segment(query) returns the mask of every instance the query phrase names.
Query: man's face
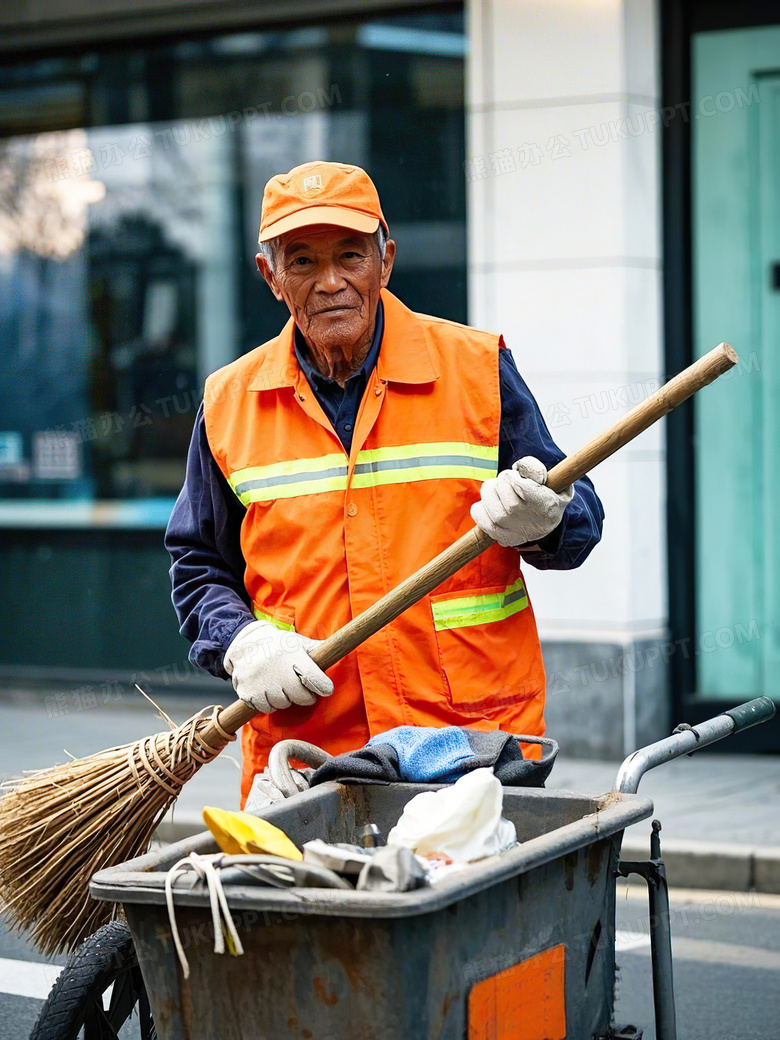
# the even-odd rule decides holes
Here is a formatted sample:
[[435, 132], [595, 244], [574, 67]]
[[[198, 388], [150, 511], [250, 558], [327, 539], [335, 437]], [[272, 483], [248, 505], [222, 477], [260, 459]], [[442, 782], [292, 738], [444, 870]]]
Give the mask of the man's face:
[[396, 243], [388, 241], [384, 260], [380, 259], [377, 243], [373, 235], [330, 226], [315, 226], [286, 233], [280, 238], [273, 271], [261, 255], [257, 255], [257, 265], [278, 300], [284, 301], [312, 351], [318, 357], [334, 355], [349, 360], [372, 340], [380, 289], [386, 286], [391, 273]]

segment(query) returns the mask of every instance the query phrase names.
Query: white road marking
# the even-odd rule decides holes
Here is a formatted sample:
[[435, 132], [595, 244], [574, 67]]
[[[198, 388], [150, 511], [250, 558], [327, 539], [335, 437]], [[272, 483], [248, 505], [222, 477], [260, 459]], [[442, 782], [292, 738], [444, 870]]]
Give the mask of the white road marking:
[[25, 997], [34, 999], [45, 1000], [59, 975], [63, 969], [59, 966], [50, 964], [12, 959], [0, 958], [0, 993]]
[[616, 952], [624, 952], [644, 947], [650, 947], [650, 935], [646, 934], [638, 936], [630, 933], [622, 932], [618, 929], [615, 936], [615, 948]]
[[[669, 896], [671, 905], [697, 905], [703, 903], [711, 903], [716, 900], [731, 900], [738, 909], [757, 910], [780, 910], [780, 894], [771, 894], [752, 891], [748, 893], [724, 890], [690, 889], [670, 887]], [[646, 884], [632, 881], [625, 884], [621, 879], [616, 889], [618, 900], [641, 900], [646, 906], [648, 899]]]
[[[746, 968], [780, 972], [780, 951], [705, 940], [672, 937], [672, 945], [673, 961], [689, 960], [704, 963], [714, 963]], [[650, 944], [648, 937], [646, 942], [636, 942], [634, 946], [620, 946], [616, 940], [616, 951], [623, 952], [630, 950], [641, 950], [645, 947], [649, 952]]]

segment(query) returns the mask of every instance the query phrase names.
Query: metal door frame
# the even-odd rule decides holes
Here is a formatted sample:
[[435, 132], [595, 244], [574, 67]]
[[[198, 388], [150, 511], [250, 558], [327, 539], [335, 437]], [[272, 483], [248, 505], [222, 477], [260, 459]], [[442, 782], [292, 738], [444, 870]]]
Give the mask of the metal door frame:
[[[693, 334], [691, 162], [691, 136], [689, 119], [672, 119], [663, 131], [662, 170], [664, 339], [667, 378], [693, 361]], [[667, 480], [667, 543], [670, 639], [693, 641], [697, 628], [695, 585], [695, 503], [691, 490], [694, 485], [693, 404], [689, 401], [667, 416], [666, 476]], [[740, 6], [721, 0], [660, 0], [662, 106], [666, 108], [691, 102], [692, 85], [690, 56], [692, 35], [704, 31], [780, 24], [776, 3], [765, 0], [746, 0]], [[671, 711], [675, 721], [700, 722], [723, 711], [724, 702], [697, 697], [696, 655], [679, 653], [670, 658]], [[727, 745], [730, 752], [780, 751], [780, 719], [776, 716], [769, 724], [748, 735], [739, 734]]]

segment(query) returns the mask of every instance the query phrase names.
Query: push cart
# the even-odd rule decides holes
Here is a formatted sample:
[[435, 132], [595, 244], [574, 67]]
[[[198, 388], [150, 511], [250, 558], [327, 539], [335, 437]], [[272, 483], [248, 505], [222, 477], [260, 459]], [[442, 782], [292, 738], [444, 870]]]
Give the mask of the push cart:
[[[216, 954], [208, 898], [202, 886], [176, 884], [176, 921], [191, 973], [186, 980], [174, 948], [164, 890], [167, 871], [185, 855], [219, 851], [208, 832], [97, 873], [91, 881], [92, 897], [121, 904], [126, 920], [109, 924], [72, 955], [45, 1006], [30, 1040], [75, 1040], [82, 1026], [86, 1040], [129, 1035], [119, 1027], [134, 1015], [135, 1034], [150, 1040], [511, 1040], [614, 1040], [641, 1037], [641, 1031], [613, 1026], [616, 878], [636, 873], [648, 881], [657, 1040], [674, 1040], [676, 1034], [667, 887], [656, 821], [648, 861], [622, 862], [619, 849], [625, 828], [652, 815], [653, 803], [635, 792], [645, 771], [772, 717], [775, 709], [770, 698], [758, 698], [694, 727], [679, 727], [672, 736], [633, 753], [621, 766], [611, 791], [597, 797], [559, 790], [504, 788], [503, 812], [517, 827], [518, 847], [473, 864], [430, 887], [399, 893], [297, 887], [277, 890], [239, 881], [224, 888], [245, 953], [241, 957]], [[299, 845], [313, 838], [352, 843], [373, 822], [385, 837], [410, 797], [442, 785], [399, 784], [377, 785], [325, 783], [261, 812]]]

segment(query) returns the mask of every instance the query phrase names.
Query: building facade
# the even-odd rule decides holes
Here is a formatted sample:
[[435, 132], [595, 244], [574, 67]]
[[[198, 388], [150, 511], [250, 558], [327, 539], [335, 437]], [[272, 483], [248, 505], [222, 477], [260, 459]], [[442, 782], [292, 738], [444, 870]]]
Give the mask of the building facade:
[[[606, 509], [605, 539], [581, 569], [570, 573], [528, 571], [548, 672], [548, 728], [572, 754], [620, 757], [678, 722], [766, 692], [779, 639], [774, 606], [778, 527], [773, 521], [775, 418], [772, 393], [778, 363], [777, 114], [780, 20], [760, 4], [472, 0], [466, 4], [172, 2], [60, 0], [47, 6], [19, 4], [3, 26], [0, 74], [0, 164], [4, 197], [0, 242], [0, 323], [7, 348], [0, 360], [0, 523], [4, 528], [1, 676], [80, 683], [86, 689], [137, 679], [150, 688], [210, 684], [190, 667], [171, 609], [162, 531], [182, 478], [187, 441], [206, 374], [276, 332], [286, 316], [259, 281], [253, 261], [262, 187], [269, 175], [317, 157], [363, 164], [376, 181], [399, 254], [391, 288], [411, 307], [502, 332], [563, 451], [575, 450], [694, 358], [725, 338], [741, 353], [738, 371], [600, 466], [593, 476]], [[777, 744], [777, 731], [765, 726], [761, 746]]]

